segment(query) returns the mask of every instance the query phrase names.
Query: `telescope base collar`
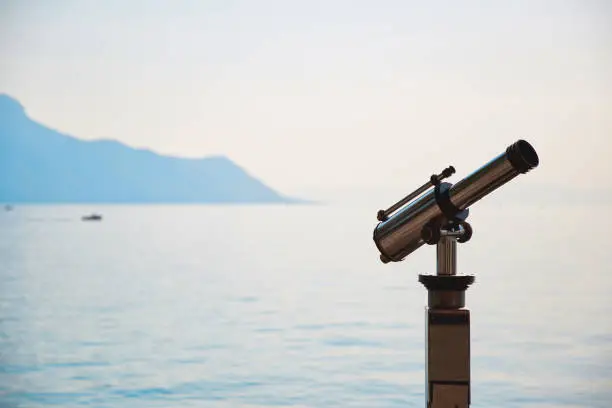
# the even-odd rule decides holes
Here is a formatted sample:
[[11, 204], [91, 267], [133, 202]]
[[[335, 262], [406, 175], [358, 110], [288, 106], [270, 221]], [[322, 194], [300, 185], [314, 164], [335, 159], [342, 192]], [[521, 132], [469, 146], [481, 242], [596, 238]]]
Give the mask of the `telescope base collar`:
[[465, 305], [465, 292], [469, 286], [474, 282], [474, 276], [438, 275], [419, 275], [419, 282], [423, 283], [428, 291], [428, 307], [432, 309], [444, 309], [448, 310], [455, 309], [462, 309]]
[[429, 291], [465, 291], [475, 281], [475, 277], [471, 275], [430, 275], [419, 275], [419, 282], [423, 284], [427, 289]]

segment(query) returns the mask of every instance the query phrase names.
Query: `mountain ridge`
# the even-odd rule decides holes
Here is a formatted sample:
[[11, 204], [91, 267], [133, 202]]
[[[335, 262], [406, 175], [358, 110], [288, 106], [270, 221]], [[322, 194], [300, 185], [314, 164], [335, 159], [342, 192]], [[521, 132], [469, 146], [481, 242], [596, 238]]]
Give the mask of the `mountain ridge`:
[[112, 139], [83, 140], [39, 123], [28, 116], [25, 107], [16, 99], [6, 94], [0, 94], [0, 202], [27, 203], [242, 203], [295, 203], [304, 201], [287, 197], [277, 192], [253, 176], [226, 156], [219, 155], [197, 158], [186, 158], [161, 154], [146, 148], [137, 148]]

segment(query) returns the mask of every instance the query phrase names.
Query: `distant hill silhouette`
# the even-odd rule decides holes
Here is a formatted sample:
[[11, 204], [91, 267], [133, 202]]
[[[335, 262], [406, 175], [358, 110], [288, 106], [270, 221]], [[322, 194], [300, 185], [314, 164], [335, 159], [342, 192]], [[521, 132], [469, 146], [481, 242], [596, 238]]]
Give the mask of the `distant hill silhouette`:
[[13, 203], [284, 203], [297, 201], [281, 195], [248, 174], [226, 157], [218, 156], [199, 159], [191, 159], [162, 156], [147, 150], [135, 149], [112, 140], [84, 141], [60, 133], [30, 119], [20, 103], [7, 95], [0, 94], [0, 202]]

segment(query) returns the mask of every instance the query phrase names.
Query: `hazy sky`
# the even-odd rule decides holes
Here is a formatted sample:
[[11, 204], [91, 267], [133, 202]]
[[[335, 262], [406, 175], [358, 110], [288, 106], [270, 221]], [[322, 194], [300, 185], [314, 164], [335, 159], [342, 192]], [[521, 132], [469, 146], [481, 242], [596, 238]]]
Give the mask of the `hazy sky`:
[[612, 150], [612, 2], [580, 0], [449, 1], [247, 0], [243, 1], [115, 0], [0, 0], [0, 90], [21, 100], [32, 117], [56, 129], [86, 139], [111, 138], [162, 153], [196, 157], [222, 153], [282, 192], [302, 195], [321, 191], [387, 188], [399, 192], [417, 186], [433, 172], [453, 163], [461, 176], [467, 174], [519, 138], [527, 138], [540, 153], [541, 167], [522, 182], [529, 184], [578, 184], [590, 189], [603, 182], [609, 188]]

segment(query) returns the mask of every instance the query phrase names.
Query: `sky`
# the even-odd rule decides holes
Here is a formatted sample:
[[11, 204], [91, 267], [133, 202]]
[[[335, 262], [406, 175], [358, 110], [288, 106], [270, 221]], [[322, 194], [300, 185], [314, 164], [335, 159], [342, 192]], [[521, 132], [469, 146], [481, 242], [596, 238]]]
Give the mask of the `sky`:
[[224, 155], [282, 193], [319, 198], [357, 191], [367, 195], [398, 196], [422, 184], [432, 174], [451, 164], [457, 169], [457, 179], [473, 171], [521, 137], [531, 142], [540, 155], [540, 166], [521, 182], [523, 186], [592, 190], [611, 189], [609, 178], [612, 149], [612, 3], [605, 0], [428, 1], [268, 0], [249, 1], [151, 0], [0, 0], [0, 91], [18, 99], [32, 118], [60, 131], [84, 139], [110, 138], [165, 154], [189, 157]]

